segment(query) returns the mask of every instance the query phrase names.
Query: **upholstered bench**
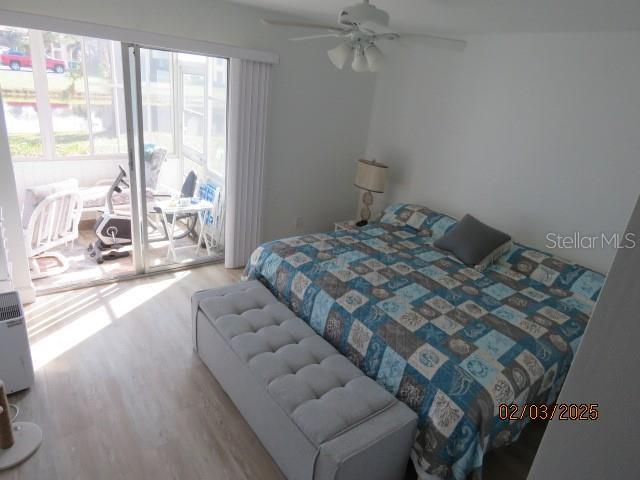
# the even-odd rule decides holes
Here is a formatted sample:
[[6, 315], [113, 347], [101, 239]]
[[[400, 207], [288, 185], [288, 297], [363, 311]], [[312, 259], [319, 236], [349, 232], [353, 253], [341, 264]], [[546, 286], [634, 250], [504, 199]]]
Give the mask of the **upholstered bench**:
[[195, 349], [238, 408], [287, 478], [295, 480], [401, 479], [405, 471], [415, 433], [417, 418], [414, 412], [365, 375], [280, 302], [258, 281], [249, 281], [223, 288], [197, 292], [192, 296], [193, 338]]

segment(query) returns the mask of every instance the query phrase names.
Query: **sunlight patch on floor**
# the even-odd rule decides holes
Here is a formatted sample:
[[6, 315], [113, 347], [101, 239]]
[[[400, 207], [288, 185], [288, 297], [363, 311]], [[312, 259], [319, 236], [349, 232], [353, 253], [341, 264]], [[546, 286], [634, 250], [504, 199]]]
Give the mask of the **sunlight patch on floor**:
[[[172, 274], [167, 278], [142, 283], [126, 282], [88, 289], [83, 295], [72, 297], [74, 303], [65, 305], [61, 309], [59, 304], [52, 302], [50, 309], [38, 312], [38, 319], [33, 325], [29, 325], [29, 335], [32, 340], [31, 347], [34, 368], [38, 370], [99, 332], [135, 309], [150, 301], [157, 295], [189, 275], [191, 271], [183, 271]], [[62, 325], [65, 321], [70, 323]]]

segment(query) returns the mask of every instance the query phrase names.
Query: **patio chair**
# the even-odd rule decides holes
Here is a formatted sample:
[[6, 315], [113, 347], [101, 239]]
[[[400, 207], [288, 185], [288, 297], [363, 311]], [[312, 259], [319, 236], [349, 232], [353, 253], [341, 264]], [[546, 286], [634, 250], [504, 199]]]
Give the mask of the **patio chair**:
[[[68, 269], [69, 265], [67, 259], [62, 253], [50, 251], [54, 248], [74, 242], [79, 236], [79, 224], [82, 213], [82, 199], [77, 190], [64, 190], [47, 195], [33, 210], [24, 231], [27, 254], [30, 260], [33, 280], [62, 273]], [[37, 260], [51, 256], [58, 262], [59, 266], [45, 271], [41, 270]]]
[[[94, 186], [81, 188], [80, 191], [83, 201], [83, 210], [85, 214], [93, 213], [94, 216], [105, 210], [107, 197], [110, 187], [113, 182], [113, 178], [98, 181]], [[167, 158], [167, 150], [162, 148], [155, 148], [145, 155], [145, 177], [147, 189], [146, 196], [148, 201], [152, 201], [157, 187], [161, 169]], [[112, 198], [113, 205], [119, 209], [126, 209], [130, 206], [131, 196], [130, 189], [122, 189], [122, 191], [115, 193]]]

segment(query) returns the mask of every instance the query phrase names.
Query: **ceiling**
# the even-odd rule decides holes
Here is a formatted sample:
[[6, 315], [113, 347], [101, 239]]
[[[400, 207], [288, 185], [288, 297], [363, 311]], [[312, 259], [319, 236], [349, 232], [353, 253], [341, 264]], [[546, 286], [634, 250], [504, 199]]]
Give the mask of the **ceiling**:
[[[553, 32], [582, 32], [640, 30], [640, 0], [372, 0], [373, 4], [391, 14], [391, 26], [399, 31], [417, 32], [471, 34], [478, 33], [530, 33]], [[230, 0], [235, 2], [264, 8], [319, 21], [336, 22], [340, 9], [347, 5], [356, 4], [358, 0]]]

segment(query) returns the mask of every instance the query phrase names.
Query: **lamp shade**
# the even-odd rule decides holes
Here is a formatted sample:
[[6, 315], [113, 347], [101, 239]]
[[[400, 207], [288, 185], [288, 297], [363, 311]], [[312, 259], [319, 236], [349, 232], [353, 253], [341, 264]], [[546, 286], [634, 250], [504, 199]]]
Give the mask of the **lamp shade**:
[[388, 166], [382, 163], [363, 159], [358, 159], [356, 175], [354, 182], [355, 186], [364, 190], [379, 193], [384, 192], [386, 181]]
[[353, 70], [357, 72], [366, 72], [369, 68], [363, 49], [360, 47], [355, 50], [354, 57], [352, 64]]
[[375, 45], [372, 44], [366, 48], [365, 52], [365, 56], [368, 63], [369, 68], [373, 73], [379, 70], [382, 64], [383, 55], [379, 48]]
[[343, 43], [338, 46], [334, 48], [327, 51], [327, 53], [332, 63], [339, 69], [343, 68], [353, 48], [346, 43]]

